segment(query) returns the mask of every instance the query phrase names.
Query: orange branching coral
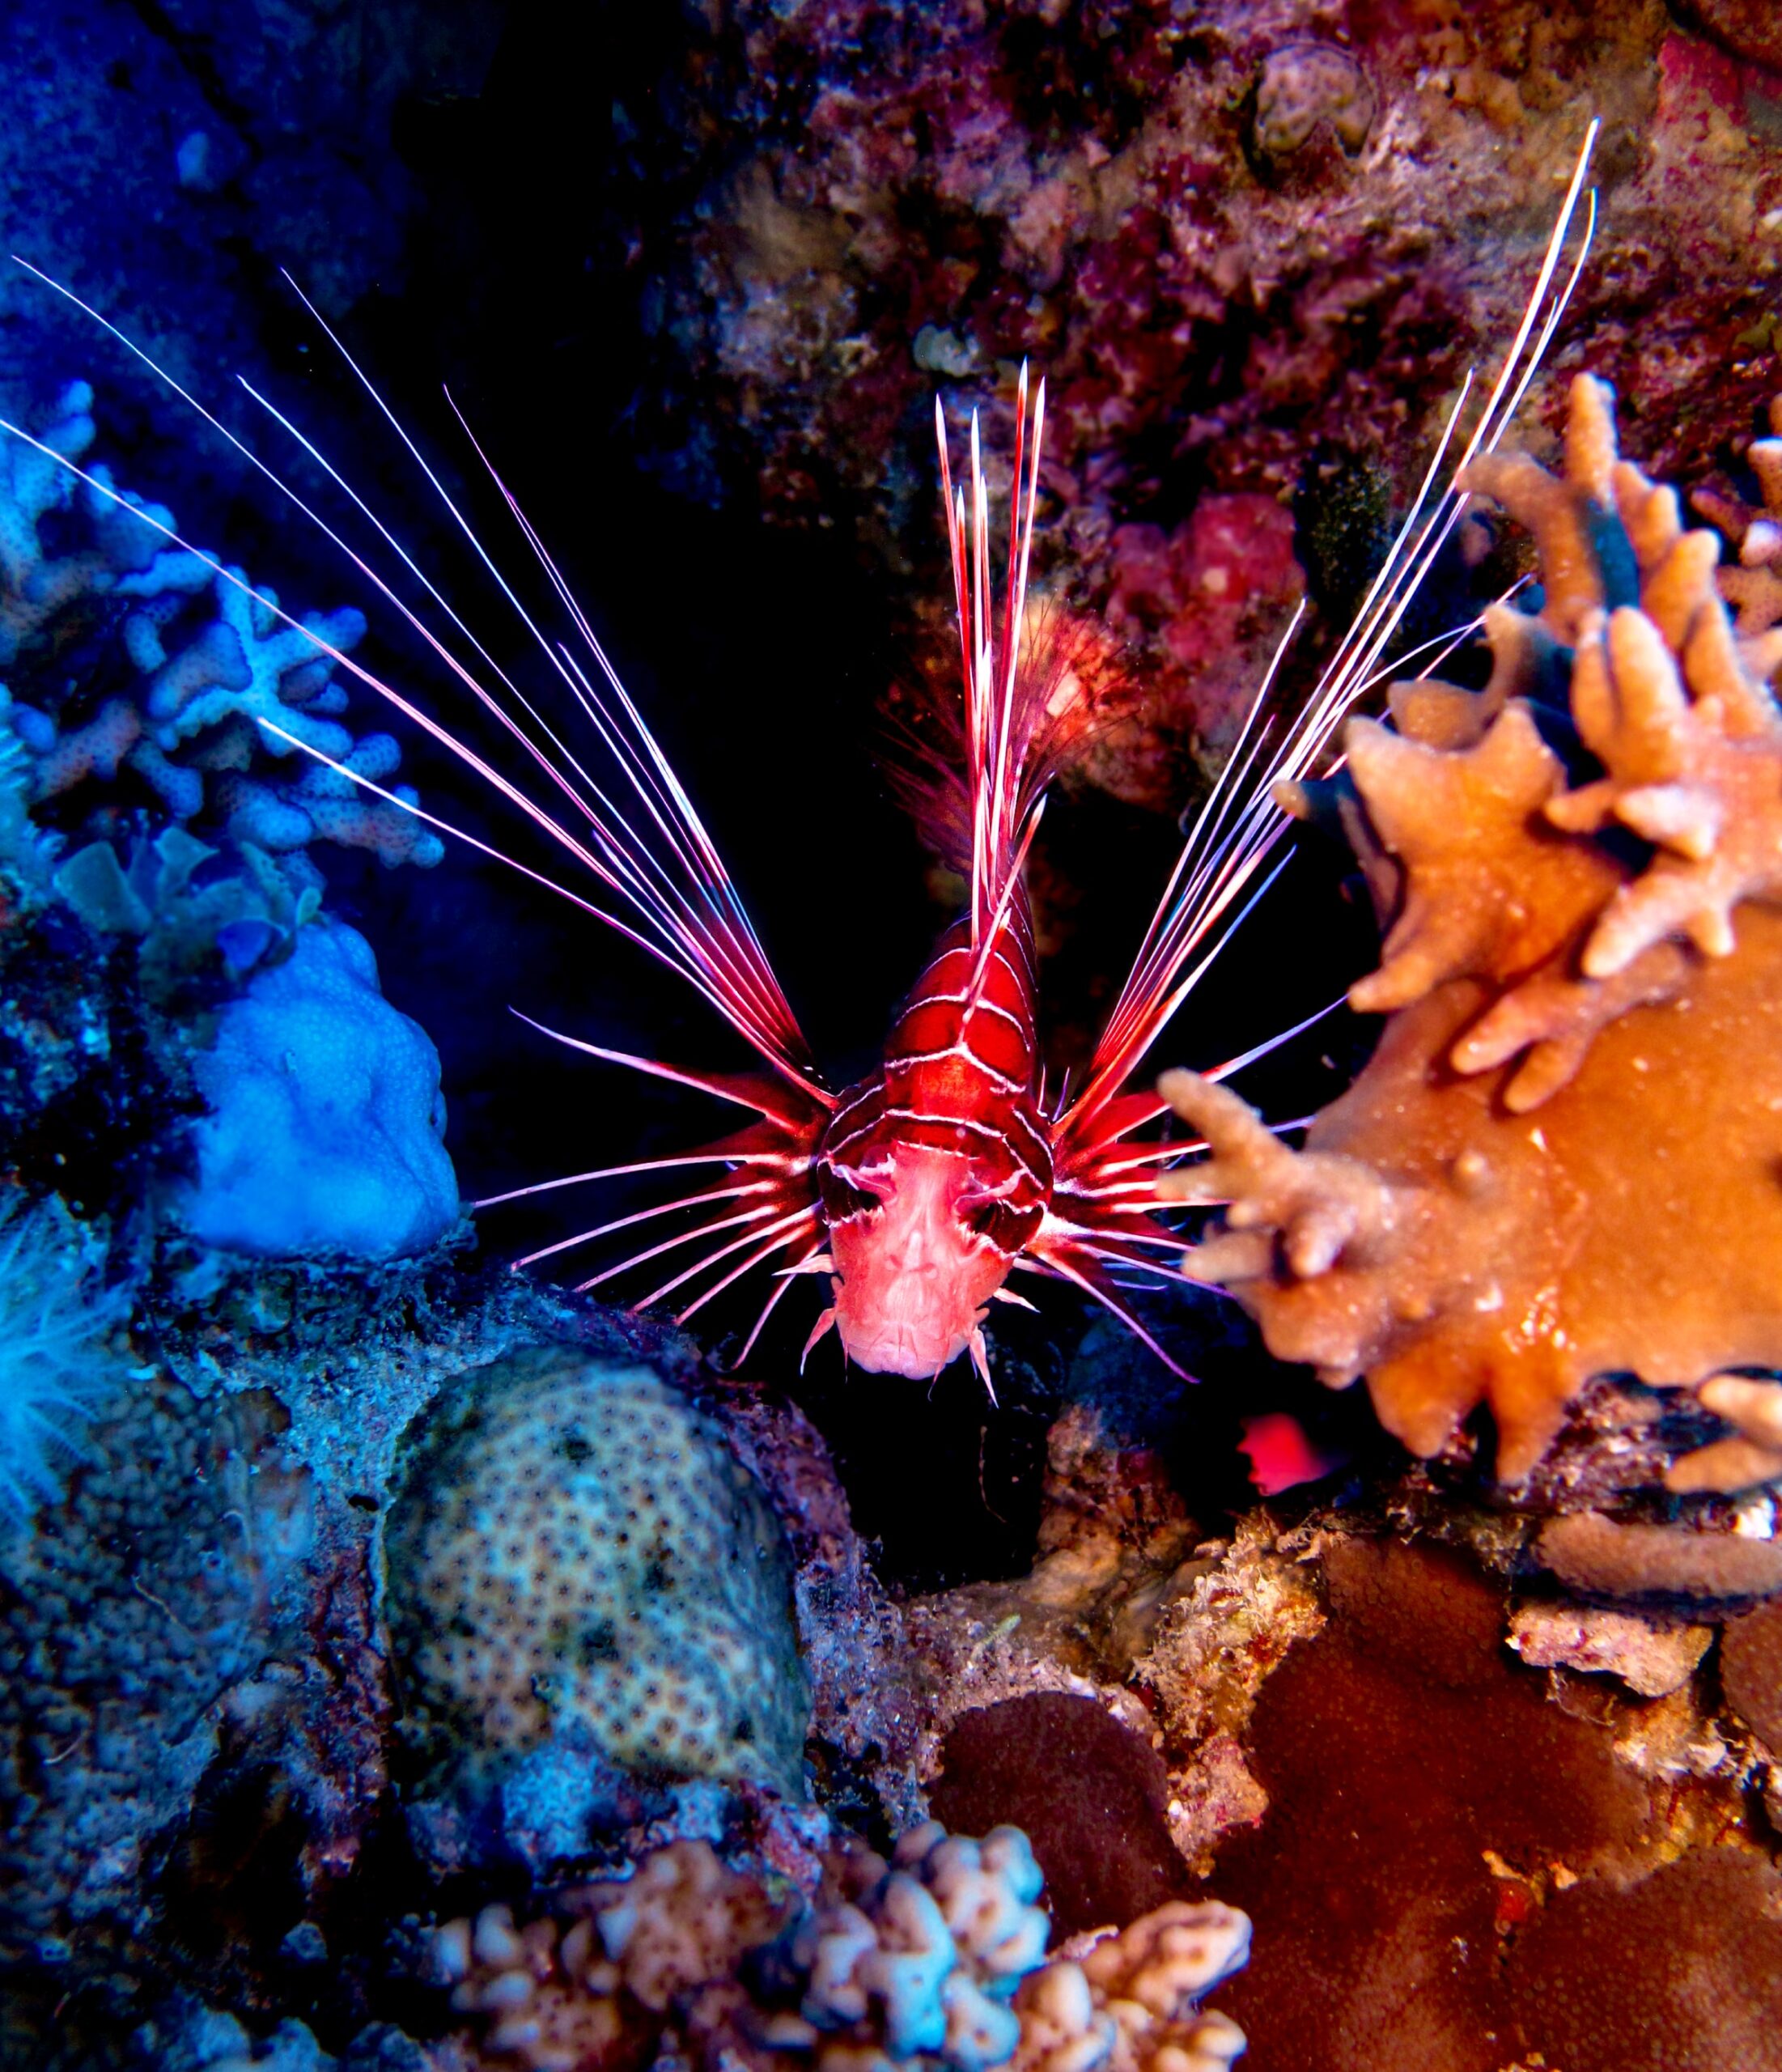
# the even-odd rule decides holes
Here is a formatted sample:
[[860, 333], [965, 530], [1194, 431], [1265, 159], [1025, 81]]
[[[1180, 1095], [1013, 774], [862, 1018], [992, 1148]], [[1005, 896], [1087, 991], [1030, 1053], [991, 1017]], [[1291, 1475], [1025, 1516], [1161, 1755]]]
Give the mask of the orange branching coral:
[[1735, 631], [1716, 585], [1716, 537], [1682, 529], [1674, 495], [1616, 456], [1610, 392], [1587, 376], [1574, 383], [1563, 476], [1517, 457], [1475, 463], [1468, 486], [1499, 497], [1536, 535], [1546, 595], [1538, 618], [1501, 608], [1487, 617], [1495, 669], [1483, 693], [1425, 683], [1395, 688], [1394, 728], [1359, 720], [1348, 728], [1345, 822], [1392, 917], [1380, 968], [1351, 989], [1356, 1008], [1390, 1015], [1376, 1055], [1353, 1089], [1315, 1120], [1303, 1153], [1286, 1149], [1235, 1097], [1189, 1074], [1170, 1074], [1163, 1089], [1213, 1155], [1163, 1184], [1173, 1199], [1228, 1205], [1224, 1227], [1187, 1257], [1187, 1271], [1240, 1294], [1279, 1357], [1310, 1362], [1334, 1386], [1364, 1374], [1383, 1421], [1416, 1452], [1435, 1452], [1481, 1400], [1497, 1418], [1499, 1475], [1517, 1480], [1538, 1461], [1583, 1381], [1606, 1370], [1693, 1388], [1734, 1430], [1675, 1466], [1674, 1488], [1737, 1488], [1782, 1474], [1782, 1386], [1720, 1371], [1782, 1361], [1782, 722], [1759, 673], [1770, 652]]
[[1754, 639], [1782, 622], [1782, 395], [1771, 401], [1768, 412], [1772, 436], [1754, 442], [1746, 455], [1757, 480], [1763, 505], [1757, 508], [1713, 488], [1697, 490], [1691, 499], [1696, 509], [1727, 536], [1737, 553], [1737, 565], [1723, 571], [1719, 580], [1722, 595], [1737, 609], [1740, 635]]

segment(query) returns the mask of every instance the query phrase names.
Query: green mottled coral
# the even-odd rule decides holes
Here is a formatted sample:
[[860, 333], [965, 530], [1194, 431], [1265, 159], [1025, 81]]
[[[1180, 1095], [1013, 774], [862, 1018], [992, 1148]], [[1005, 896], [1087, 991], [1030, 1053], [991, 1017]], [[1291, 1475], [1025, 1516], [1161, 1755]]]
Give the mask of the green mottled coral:
[[648, 1367], [601, 1362], [575, 1347], [532, 1348], [464, 1377], [432, 1408], [410, 1441], [385, 1539], [388, 1610], [411, 1730], [435, 1748], [524, 1755], [563, 1732], [587, 1733], [620, 1768], [647, 1776], [757, 1783], [796, 1794], [809, 1701], [794, 1628], [790, 1556], [766, 1493], [729, 1451], [716, 1425]]

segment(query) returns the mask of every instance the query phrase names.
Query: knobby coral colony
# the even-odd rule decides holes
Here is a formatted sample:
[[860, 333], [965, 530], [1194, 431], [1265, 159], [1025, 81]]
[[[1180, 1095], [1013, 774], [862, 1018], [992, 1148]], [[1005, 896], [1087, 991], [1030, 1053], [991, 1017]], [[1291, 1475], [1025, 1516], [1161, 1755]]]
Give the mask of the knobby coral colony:
[[[549, 667], [619, 772], [623, 812], [405, 554], [426, 596], [412, 605], [362, 556], [354, 565], [427, 643], [556, 793], [562, 818], [368, 669], [313, 622], [303, 631], [334, 664], [376, 690], [471, 766], [594, 878], [595, 898], [517, 866], [652, 953], [707, 1000], [770, 1070], [720, 1076], [622, 1055], [545, 1030], [589, 1055], [676, 1080], [756, 1113], [757, 1122], [698, 1151], [542, 1183], [522, 1193], [622, 1174], [715, 1166], [711, 1182], [640, 1212], [575, 1233], [520, 1263], [525, 1265], [658, 1216], [692, 1212], [694, 1221], [581, 1284], [585, 1289], [698, 1247], [637, 1305], [680, 1298], [681, 1322], [756, 1268], [779, 1269], [747, 1344], [799, 1275], [827, 1275], [834, 1293], [811, 1338], [834, 1326], [847, 1354], [869, 1370], [927, 1377], [969, 1349], [988, 1382], [982, 1323], [1012, 1268], [1059, 1276], [1090, 1293], [1149, 1344], [1114, 1276], [1152, 1272], [1180, 1242], [1154, 1216], [1153, 1169], [1180, 1158], [1181, 1144], [1135, 1140], [1166, 1104], [1122, 1085], [1267, 879], [1265, 868], [1288, 825], [1269, 788], [1310, 776], [1348, 706], [1368, 687], [1405, 606], [1460, 507], [1451, 488], [1417, 532], [1407, 524], [1356, 623], [1283, 744], [1256, 723], [1268, 683], [1169, 880], [1078, 1091], [1048, 1093], [1037, 1065], [1035, 971], [1024, 865], [1057, 757], [1097, 715], [1049, 616], [1028, 608], [1045, 401], [1041, 384], [1029, 431], [1024, 369], [1011, 479], [1012, 524], [999, 613], [992, 594], [986, 485], [973, 417], [969, 501], [951, 484], [944, 413], [936, 404], [943, 495], [960, 629], [964, 697], [957, 761], [939, 751], [910, 781], [924, 826], [967, 879], [970, 902], [900, 1013], [878, 1071], [839, 1093], [825, 1084], [714, 844], [558, 573], [503, 484], [497, 484], [586, 650], [587, 663], [520, 614]], [[1595, 136], [1592, 127], [1519, 332], [1464, 457], [1495, 451], [1564, 304], [1558, 268]], [[253, 707], [261, 731], [420, 819], [447, 826], [313, 739], [291, 715]], [[184, 548], [163, 514], [130, 507], [132, 517]], [[38, 454], [82, 473], [53, 444], [21, 435]], [[227, 589], [248, 595], [239, 576], [199, 556]], [[83, 474], [89, 490], [122, 503], [101, 479]]]
[[[1382, 1421], [1416, 1453], [1434, 1454], [1482, 1400], [1496, 1415], [1499, 1476], [1520, 1479], [1538, 1463], [1584, 1382], [1607, 1371], [1694, 1391], [1732, 1429], [1669, 1471], [1674, 1490], [1733, 1490], [1782, 1475], [1782, 1383], [1722, 1370], [1782, 1363], [1782, 719], [1766, 686], [1782, 660], [1774, 611], [1771, 521], [1743, 514], [1744, 566], [1716, 576], [1716, 535], [1682, 529], [1676, 495], [1617, 456], [1610, 391], [1586, 376], [1572, 384], [1563, 473], [1553, 476], [1525, 456], [1482, 457], [1461, 478], [1533, 533], [1544, 595], [1535, 613], [1500, 605], [1486, 614], [1493, 670], [1480, 693], [1423, 681], [1393, 686], [1391, 724], [1351, 720], [1343, 777], [1293, 793], [1297, 811], [1338, 813], [1389, 928], [1380, 968], [1351, 988], [1356, 1008], [1389, 1016], [1375, 1055], [1352, 1088], [1313, 1121], [1302, 1152], [1285, 1148], [1233, 1094], [1186, 1072], [1163, 1086], [1213, 1155], [1161, 1184], [1173, 1199], [1228, 1204], [1224, 1226], [1186, 1256], [1189, 1272], [1233, 1291], [1258, 1318], [1271, 1348], [1342, 1386], [1364, 1374]], [[1780, 503], [1774, 440], [1755, 457]]]
[[594, 1884], [568, 1896], [565, 1915], [517, 1926], [505, 1905], [447, 1924], [435, 1936], [434, 1964], [458, 2010], [479, 2020], [485, 2058], [541, 2072], [588, 2072], [638, 2063], [653, 2048], [657, 2061], [742, 2066], [756, 2072], [982, 2072], [1006, 2063], [1015, 2072], [1222, 2072], [1245, 2049], [1244, 2032], [1226, 2015], [1198, 2007], [1199, 1998], [1247, 1959], [1250, 1926], [1245, 1914], [1214, 1901], [1168, 1903], [1077, 1955], [1045, 1953], [1051, 1923], [1041, 1904], [1042, 1879], [1022, 1832], [1003, 1826], [978, 1842], [951, 1836], [931, 1820], [904, 1835], [887, 1861], [855, 1843], [834, 1850], [813, 1901], [787, 1906], [753, 1879], [726, 1869], [707, 1843], [681, 1840], [644, 1858], [628, 1882]]

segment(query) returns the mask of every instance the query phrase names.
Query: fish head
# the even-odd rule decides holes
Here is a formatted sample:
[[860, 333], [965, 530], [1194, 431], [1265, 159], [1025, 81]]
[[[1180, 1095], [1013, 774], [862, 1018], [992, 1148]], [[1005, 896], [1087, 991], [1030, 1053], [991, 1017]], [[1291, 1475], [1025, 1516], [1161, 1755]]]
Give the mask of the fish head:
[[972, 1160], [956, 1152], [899, 1141], [881, 1147], [857, 1166], [831, 1166], [825, 1175], [824, 1195], [834, 1277], [834, 1323], [848, 1357], [868, 1371], [922, 1378], [933, 1376], [968, 1348], [990, 1298], [1006, 1278], [1011, 1259], [986, 1232], [986, 1195]]

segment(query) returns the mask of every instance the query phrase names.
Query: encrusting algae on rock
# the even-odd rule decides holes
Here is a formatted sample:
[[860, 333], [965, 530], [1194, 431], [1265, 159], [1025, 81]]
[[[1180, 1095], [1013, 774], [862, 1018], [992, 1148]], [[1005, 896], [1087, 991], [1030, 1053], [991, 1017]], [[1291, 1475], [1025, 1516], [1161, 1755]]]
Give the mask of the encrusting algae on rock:
[[1474, 462], [1462, 486], [1498, 499], [1535, 535], [1545, 600], [1534, 617], [1500, 605], [1486, 614], [1494, 669], [1483, 692], [1420, 681], [1394, 687], [1391, 726], [1351, 721], [1343, 778], [1293, 794], [1300, 813], [1337, 809], [1389, 930], [1381, 968], [1351, 988], [1355, 1008], [1389, 1015], [1375, 1055], [1355, 1085], [1313, 1122], [1302, 1153], [1286, 1149], [1237, 1096], [1187, 1072], [1168, 1075], [1161, 1089], [1211, 1148], [1208, 1161], [1160, 1183], [1173, 1199], [1228, 1205], [1224, 1225], [1186, 1255], [1189, 1274], [1230, 1289], [1258, 1316], [1271, 1350], [1342, 1387], [1364, 1374], [1382, 1422], [1416, 1454], [1436, 1454], [1481, 1401], [1496, 1418], [1499, 1479], [1517, 1481], [1539, 1462], [1581, 1385], [1596, 1374], [1630, 1372], [1652, 1386], [1692, 1387], [1735, 1431], [1674, 1464], [1672, 1488], [1735, 1489], [1782, 1474], [1782, 1387], [1721, 1371], [1782, 1362], [1782, 915], [1769, 903], [1782, 897], [1782, 720], [1765, 685], [1782, 657], [1776, 634], [1739, 635], [1716, 587], [1716, 536], [1682, 529], [1674, 494], [1616, 456], [1610, 392], [1587, 376], [1574, 382], [1563, 477], [1518, 456]]

